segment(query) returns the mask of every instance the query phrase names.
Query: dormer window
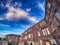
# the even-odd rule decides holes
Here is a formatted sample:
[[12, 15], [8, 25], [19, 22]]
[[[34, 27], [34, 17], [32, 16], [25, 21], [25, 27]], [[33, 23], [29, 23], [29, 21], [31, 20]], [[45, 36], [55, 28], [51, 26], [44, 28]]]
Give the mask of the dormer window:
[[40, 22], [40, 26], [44, 26], [46, 23], [47, 22], [44, 21]]
[[56, 15], [60, 20], [60, 10], [58, 10], [56, 11]]
[[49, 9], [51, 6], [51, 5], [48, 1], [47, 6]]

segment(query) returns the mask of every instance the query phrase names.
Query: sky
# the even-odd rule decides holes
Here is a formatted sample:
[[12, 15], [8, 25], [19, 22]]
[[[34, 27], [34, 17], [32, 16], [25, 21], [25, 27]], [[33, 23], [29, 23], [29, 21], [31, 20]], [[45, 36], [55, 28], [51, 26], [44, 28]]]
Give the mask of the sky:
[[19, 35], [29, 28], [43, 19], [44, 19], [45, 14], [44, 16], [45, 12], [45, 0], [0, 0], [0, 36], [8, 34], [19, 34]]

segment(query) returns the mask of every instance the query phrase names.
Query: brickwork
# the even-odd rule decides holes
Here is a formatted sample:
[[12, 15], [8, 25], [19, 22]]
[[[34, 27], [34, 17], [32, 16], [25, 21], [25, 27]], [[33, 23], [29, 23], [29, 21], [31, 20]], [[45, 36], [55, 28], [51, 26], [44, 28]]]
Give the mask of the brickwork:
[[[60, 10], [60, 0], [46, 0], [45, 14], [45, 18], [33, 26], [28, 29], [24, 32], [23, 33], [21, 36], [22, 38], [21, 42], [22, 41], [24, 45], [60, 45], [60, 16], [59, 18]], [[22, 45], [21, 43], [20, 45]], [[30, 35], [31, 35], [31, 36], [30, 37]]]

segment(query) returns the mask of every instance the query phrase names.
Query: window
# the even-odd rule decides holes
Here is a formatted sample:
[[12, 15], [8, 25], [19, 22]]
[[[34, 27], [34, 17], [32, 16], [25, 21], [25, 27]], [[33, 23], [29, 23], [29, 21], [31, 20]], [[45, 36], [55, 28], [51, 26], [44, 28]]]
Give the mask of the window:
[[43, 30], [42, 29], [43, 35], [45, 35], [45, 31]]
[[53, 24], [50, 25], [50, 26], [53, 32], [54, 31], [56, 30], [54, 29], [58, 28]]
[[36, 25], [37, 30], [38, 29], [38, 25]]
[[18, 37], [14, 38], [17, 39], [18, 39]]
[[47, 35], [47, 32], [44, 28], [43, 31], [42, 29], [43, 35]]
[[28, 34], [28, 38], [31, 38], [31, 34]]
[[39, 25], [43, 26], [47, 23], [44, 21], [43, 21], [39, 23], [41, 24]]
[[10, 38], [9, 35], [8, 38]]
[[60, 20], [60, 10], [58, 10], [56, 11], [56, 15]]
[[32, 33], [32, 37], [33, 39], [33, 35]]
[[48, 1], [47, 6], [49, 9], [51, 6], [51, 5]]
[[27, 34], [27, 32], [24, 33]]
[[27, 39], [27, 37], [26, 35], [24, 39]]
[[46, 45], [50, 45], [50, 42], [46, 41]]
[[46, 28], [47, 34], [50, 34], [49, 30], [50, 29]]
[[46, 28], [42, 30], [43, 34], [43, 35], [47, 35], [51, 33], [49, 32], [48, 28]]
[[40, 45], [43, 45], [43, 43], [41, 39], [40, 41]]
[[30, 30], [32, 30], [31, 28]]
[[38, 32], [38, 36], [40, 37], [40, 32]]
[[57, 19], [55, 18], [53, 18], [54, 22], [58, 25], [59, 25], [59, 23]]
[[47, 10], [48, 15], [49, 14], [49, 10]]
[[9, 43], [10, 42], [13, 40], [9, 39]]
[[55, 40], [56, 39], [52, 39], [50, 40], [51, 44], [57, 44]]
[[20, 37], [20, 40], [22, 40], [22, 37]]

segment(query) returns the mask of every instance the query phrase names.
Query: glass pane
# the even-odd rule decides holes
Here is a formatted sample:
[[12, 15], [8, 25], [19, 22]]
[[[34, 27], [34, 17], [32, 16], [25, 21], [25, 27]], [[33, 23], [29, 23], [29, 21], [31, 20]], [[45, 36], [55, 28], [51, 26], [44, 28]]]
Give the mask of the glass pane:
[[60, 11], [56, 11], [56, 14], [59, 19], [60, 17]]
[[38, 32], [38, 36], [40, 37], [40, 32]]
[[50, 8], [51, 6], [51, 5], [48, 1], [47, 7]]
[[41, 39], [40, 41], [40, 45], [43, 45], [43, 43]]
[[43, 26], [47, 23], [44, 21], [43, 21], [39, 23], [41, 24], [39, 25]]
[[51, 40], [51, 44], [56, 44], [56, 43], [55, 39], [51, 39], [50, 42]]
[[48, 34], [50, 34], [50, 32], [48, 28], [46, 28]]

